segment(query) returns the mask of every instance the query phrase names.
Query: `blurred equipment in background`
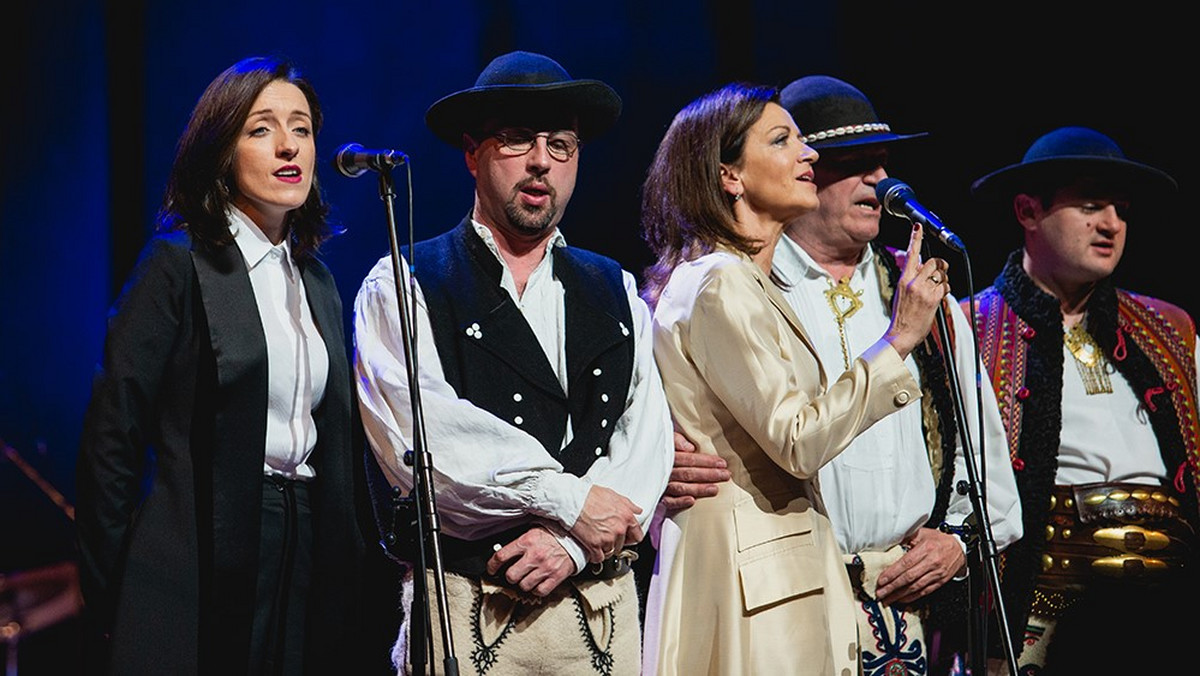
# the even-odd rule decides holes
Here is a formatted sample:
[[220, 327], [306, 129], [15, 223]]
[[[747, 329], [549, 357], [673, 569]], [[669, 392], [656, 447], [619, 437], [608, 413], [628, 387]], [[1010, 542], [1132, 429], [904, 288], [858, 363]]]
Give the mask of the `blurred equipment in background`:
[[[82, 608], [82, 598], [79, 588], [77, 564], [73, 561], [65, 561], [13, 572], [0, 572], [0, 645], [4, 650], [5, 676], [18, 676], [18, 646], [21, 641], [79, 615]], [[73, 522], [74, 518], [74, 507], [13, 448], [0, 439], [0, 447], [7, 458]]]
[[0, 642], [5, 648], [5, 676], [17, 676], [18, 654], [18, 644], [23, 638], [78, 615], [82, 607], [82, 598], [79, 591], [77, 567], [74, 562], [62, 562], [35, 569], [8, 574], [0, 573]]

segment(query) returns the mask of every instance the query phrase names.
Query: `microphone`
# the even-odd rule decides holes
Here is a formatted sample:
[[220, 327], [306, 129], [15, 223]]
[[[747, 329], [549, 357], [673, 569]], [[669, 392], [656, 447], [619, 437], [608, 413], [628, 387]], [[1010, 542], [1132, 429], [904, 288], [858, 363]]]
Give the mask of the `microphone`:
[[890, 214], [922, 225], [927, 232], [934, 235], [947, 246], [959, 252], [965, 252], [965, 246], [960, 238], [944, 226], [938, 217], [920, 204], [916, 199], [912, 188], [900, 180], [889, 177], [879, 182], [876, 187], [876, 196], [885, 211]]
[[358, 143], [349, 143], [340, 147], [334, 157], [333, 163], [338, 172], [347, 177], [355, 178], [371, 170], [385, 172], [409, 162], [406, 154], [397, 150], [383, 149], [366, 149]]

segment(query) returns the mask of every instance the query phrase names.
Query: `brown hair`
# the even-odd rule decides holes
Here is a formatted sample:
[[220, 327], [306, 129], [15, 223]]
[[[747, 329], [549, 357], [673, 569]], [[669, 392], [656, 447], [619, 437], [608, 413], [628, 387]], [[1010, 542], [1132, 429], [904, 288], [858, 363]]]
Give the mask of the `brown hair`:
[[[210, 83], [198, 100], [177, 146], [176, 154], [157, 219], [159, 230], [184, 230], [202, 244], [219, 247], [232, 243], [227, 216], [235, 190], [232, 172], [234, 152], [239, 135], [254, 102], [266, 86], [277, 81], [293, 84], [304, 94], [310, 108], [314, 135], [320, 130], [323, 118], [317, 95], [310, 84], [288, 60], [278, 57], [248, 57], [230, 66]], [[315, 253], [321, 244], [335, 233], [326, 220], [330, 209], [322, 198], [316, 173], [305, 203], [288, 213], [286, 225], [298, 260]]]
[[743, 83], [731, 83], [696, 99], [677, 113], [659, 145], [644, 182], [641, 213], [643, 237], [658, 260], [646, 269], [643, 296], [653, 308], [673, 269], [680, 263], [696, 259], [723, 244], [752, 255], [761, 249], [761, 242], [738, 235], [731, 198], [722, 188], [720, 169], [722, 164], [735, 165], [740, 164], [748, 131], [760, 118], [767, 102], [778, 102], [778, 91], [774, 88]]

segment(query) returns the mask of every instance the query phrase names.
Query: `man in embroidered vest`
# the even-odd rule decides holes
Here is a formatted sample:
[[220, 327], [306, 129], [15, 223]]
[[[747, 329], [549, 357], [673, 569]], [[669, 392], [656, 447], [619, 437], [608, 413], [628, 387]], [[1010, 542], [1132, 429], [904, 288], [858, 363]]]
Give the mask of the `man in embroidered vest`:
[[[355, 306], [357, 380], [366, 436], [389, 484], [407, 492], [414, 482], [404, 454], [413, 448], [413, 420], [423, 421], [440, 524], [449, 624], [461, 674], [636, 674], [640, 666], [639, 602], [629, 561], [666, 483], [671, 463], [671, 421], [651, 349], [649, 310], [637, 294], [635, 278], [609, 258], [568, 246], [558, 227], [574, 189], [582, 141], [591, 141], [617, 121], [622, 101], [608, 85], [596, 80], [572, 79], [558, 62], [537, 53], [512, 52], [493, 59], [471, 87], [439, 99], [426, 111], [426, 123], [438, 138], [460, 149], [476, 183], [474, 207], [456, 228], [403, 252], [417, 280], [416, 342], [421, 418], [413, 415], [391, 258], [383, 257], [363, 282]], [[403, 584], [406, 618], [392, 656], [401, 673], [424, 670], [426, 637], [432, 634], [433, 659], [445, 655], [434, 575], [428, 578], [430, 625], [423, 627], [421, 588], [408, 570]]]
[[[819, 472], [821, 491], [858, 599], [859, 638], [864, 674], [923, 674], [949, 670], [954, 651], [965, 649], [967, 596], [963, 578], [967, 570], [966, 543], [956, 535], [938, 529], [942, 523], [959, 527], [973, 511], [969, 498], [953, 489], [955, 484], [968, 478], [940, 344], [930, 341], [910, 355], [906, 362], [924, 388], [923, 407], [906, 409], [875, 424]], [[820, 207], [791, 223], [776, 249], [773, 272], [820, 354], [822, 363], [844, 369], [887, 328], [903, 253], [877, 242], [882, 211], [874, 187], [886, 177], [891, 146], [926, 134], [898, 134], [881, 121], [866, 94], [845, 81], [822, 74], [797, 79], [781, 91], [780, 102], [792, 115], [807, 143], [821, 154], [814, 167]], [[1021, 524], [1015, 482], [1007, 465], [1003, 431], [993, 393], [986, 383], [982, 390], [985, 437], [981, 442], [976, 419], [969, 420], [975, 453], [987, 452], [987, 496], [992, 535], [1001, 549], [1021, 536]], [[970, 324], [950, 296], [945, 311], [960, 339], [952, 352], [966, 411], [976, 412], [975, 355], [970, 339]], [[682, 450], [676, 454], [676, 476], [662, 502], [671, 507], [684, 506], [704, 485], [683, 481], [683, 472], [715, 482], [722, 479], [708, 457]], [[939, 656], [929, 649], [936, 628], [941, 641]], [[940, 600], [933, 615], [932, 599]]]
[[1125, 249], [1129, 218], [1136, 208], [1173, 195], [1176, 181], [1158, 169], [1127, 159], [1113, 139], [1087, 127], [1062, 127], [1042, 136], [1031, 145], [1022, 161], [985, 175], [971, 186], [980, 207], [1015, 220], [1023, 230], [1023, 247], [1012, 253], [992, 286], [977, 294], [973, 311], [983, 359], [998, 399], [1022, 503], [1025, 536], [1003, 554], [1002, 586], [1021, 673], [1181, 673], [1196, 662], [1186, 642], [1194, 636], [1193, 623], [1178, 618], [1196, 608], [1197, 447], [1196, 336], [1192, 318], [1170, 303], [1116, 288], [1111, 277]]

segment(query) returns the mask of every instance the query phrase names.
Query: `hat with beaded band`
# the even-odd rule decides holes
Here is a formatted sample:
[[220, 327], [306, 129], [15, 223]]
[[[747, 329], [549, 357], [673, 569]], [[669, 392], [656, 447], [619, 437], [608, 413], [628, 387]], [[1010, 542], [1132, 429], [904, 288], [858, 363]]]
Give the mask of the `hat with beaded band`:
[[780, 91], [780, 104], [789, 111], [800, 130], [805, 143], [813, 148], [818, 149], [893, 142], [927, 136], [926, 132], [903, 134], [895, 133], [888, 124], [880, 120], [872, 104], [863, 92], [843, 80], [824, 75], [811, 75], [794, 80]]

